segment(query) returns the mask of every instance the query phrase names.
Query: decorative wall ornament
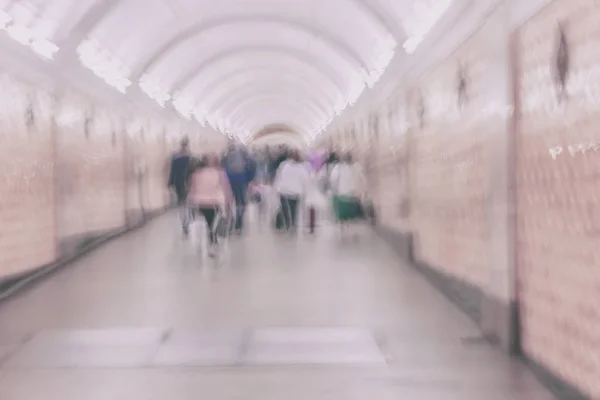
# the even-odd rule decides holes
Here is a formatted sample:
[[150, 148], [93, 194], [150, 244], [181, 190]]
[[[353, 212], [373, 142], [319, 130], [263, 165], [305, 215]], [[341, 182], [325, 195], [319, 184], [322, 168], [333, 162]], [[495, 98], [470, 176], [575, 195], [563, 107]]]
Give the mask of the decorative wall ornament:
[[559, 22], [557, 28], [557, 39], [556, 52], [554, 62], [554, 76], [556, 91], [556, 95], [559, 103], [563, 102], [567, 100], [567, 93], [566, 86], [569, 73], [570, 61], [569, 48], [565, 30], [564, 22]]
[[417, 115], [420, 128], [424, 128], [425, 127], [426, 119], [426, 107], [424, 98], [423, 93], [419, 91], [417, 95], [416, 106]]
[[83, 125], [85, 137], [88, 138], [90, 137], [94, 116], [93, 117], [93, 112], [89, 111], [86, 114]]
[[459, 64], [457, 74], [457, 105], [459, 110], [461, 110], [465, 107], [469, 100], [468, 95], [468, 84], [467, 69], [464, 64]]
[[377, 115], [373, 114], [372, 116], [371, 114], [371, 132], [373, 132], [373, 135], [375, 139], [379, 142], [380, 132], [379, 125], [379, 121]]
[[36, 118], [34, 105], [32, 100], [31, 98], [28, 102], [25, 112], [25, 124], [27, 128], [27, 129], [31, 129], [35, 127], [36, 123]]

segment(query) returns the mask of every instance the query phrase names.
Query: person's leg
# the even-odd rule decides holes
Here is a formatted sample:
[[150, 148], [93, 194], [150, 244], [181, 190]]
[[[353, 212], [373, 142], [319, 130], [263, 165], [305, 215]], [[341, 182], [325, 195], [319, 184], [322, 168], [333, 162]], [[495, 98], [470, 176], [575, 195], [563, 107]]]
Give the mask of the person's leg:
[[233, 193], [236, 204], [235, 227], [235, 231], [241, 232], [243, 228], [244, 224], [244, 219], [246, 204], [246, 187], [239, 185], [235, 186], [237, 187], [232, 188]]
[[333, 211], [335, 220], [339, 227], [340, 236], [343, 239], [346, 229], [346, 221], [344, 217], [344, 209], [343, 211], [344, 204], [342, 198], [334, 195], [333, 200]]
[[190, 212], [187, 206], [186, 201], [186, 193], [184, 188], [176, 188], [176, 192], [177, 200], [179, 211], [181, 224], [184, 235], [189, 235]]
[[264, 194], [261, 194], [260, 200], [258, 204], [259, 216], [260, 224], [262, 225], [265, 223], [267, 214], [266, 198], [265, 198]]
[[295, 197], [292, 197], [288, 199], [290, 214], [290, 227], [295, 230], [297, 223], [297, 219], [298, 207], [299, 199]]
[[315, 233], [316, 223], [316, 208], [313, 206], [312, 205], [309, 209], [309, 230], [310, 234], [314, 234]]
[[213, 245], [217, 243], [217, 238], [216, 233], [214, 228], [214, 224], [217, 211], [215, 207], [201, 207], [200, 210], [204, 217], [206, 222], [209, 240], [209, 245]]
[[243, 202], [238, 205], [238, 208], [236, 229], [236, 230], [241, 233], [243, 231], [244, 227], [244, 223], [246, 207], [246, 204], [247, 203]]
[[291, 211], [290, 206], [289, 197], [280, 194], [280, 198], [281, 210], [283, 218], [284, 226], [284, 230], [289, 230], [291, 227]]

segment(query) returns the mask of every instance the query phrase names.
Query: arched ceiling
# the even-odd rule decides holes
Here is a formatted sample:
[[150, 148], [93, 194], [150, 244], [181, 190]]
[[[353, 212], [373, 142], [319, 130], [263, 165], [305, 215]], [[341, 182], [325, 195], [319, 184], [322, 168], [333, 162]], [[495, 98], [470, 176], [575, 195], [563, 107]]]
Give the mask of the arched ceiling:
[[265, 146], [274, 147], [281, 145], [285, 145], [289, 147], [296, 148], [300, 150], [304, 150], [307, 146], [307, 144], [303, 138], [299, 135], [295, 134], [291, 134], [287, 132], [272, 132], [271, 134], [264, 136], [253, 138], [252, 145], [257, 148], [264, 148]]
[[173, 109], [183, 116], [245, 140], [266, 126], [281, 123], [308, 140], [315, 138], [336, 116], [355, 103], [366, 87], [373, 87], [393, 57], [404, 57], [413, 50], [451, 5], [453, 0], [106, 0], [0, 0], [0, 22], [13, 38], [31, 46], [41, 56], [51, 59], [58, 50], [57, 58], [79, 62], [126, 96], [138, 96], [143, 93], [164, 107]]
[[297, 132], [291, 127], [285, 124], [280, 124], [274, 123], [276, 124], [271, 124], [266, 126], [262, 129], [253, 135], [254, 139], [256, 139], [276, 133], [281, 133], [288, 134], [297, 135]]

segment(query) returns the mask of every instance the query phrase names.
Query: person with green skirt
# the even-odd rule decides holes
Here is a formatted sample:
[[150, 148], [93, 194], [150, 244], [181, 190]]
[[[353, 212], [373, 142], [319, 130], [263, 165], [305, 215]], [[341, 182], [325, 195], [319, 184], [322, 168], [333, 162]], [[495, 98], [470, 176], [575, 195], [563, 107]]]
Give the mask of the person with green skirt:
[[359, 164], [354, 162], [352, 156], [348, 153], [343, 156], [338, 164], [333, 167], [330, 174], [330, 186], [332, 193], [333, 210], [336, 220], [344, 230], [347, 225], [352, 222], [361, 221], [365, 219], [365, 215], [362, 204], [362, 200], [365, 196], [366, 186], [366, 181], [362, 169]]

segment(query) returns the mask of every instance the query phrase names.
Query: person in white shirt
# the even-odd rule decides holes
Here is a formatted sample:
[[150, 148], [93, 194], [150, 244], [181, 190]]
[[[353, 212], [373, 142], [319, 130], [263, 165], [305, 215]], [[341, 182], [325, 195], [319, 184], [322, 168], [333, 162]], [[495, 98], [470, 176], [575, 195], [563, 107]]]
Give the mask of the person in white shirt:
[[287, 230], [293, 230], [297, 224], [297, 220], [298, 206], [306, 194], [309, 187], [311, 178], [309, 171], [301, 159], [300, 154], [296, 151], [291, 151], [287, 160], [280, 165], [277, 171], [274, 183], [274, 187], [280, 197], [282, 216], [283, 214], [284, 228]]
[[365, 196], [366, 190], [366, 180], [359, 164], [353, 162], [351, 154], [346, 154], [341, 161], [332, 168], [329, 179], [329, 184], [333, 197], [333, 206], [336, 219], [342, 227], [348, 222], [362, 219], [365, 217], [362, 207], [362, 200]]

